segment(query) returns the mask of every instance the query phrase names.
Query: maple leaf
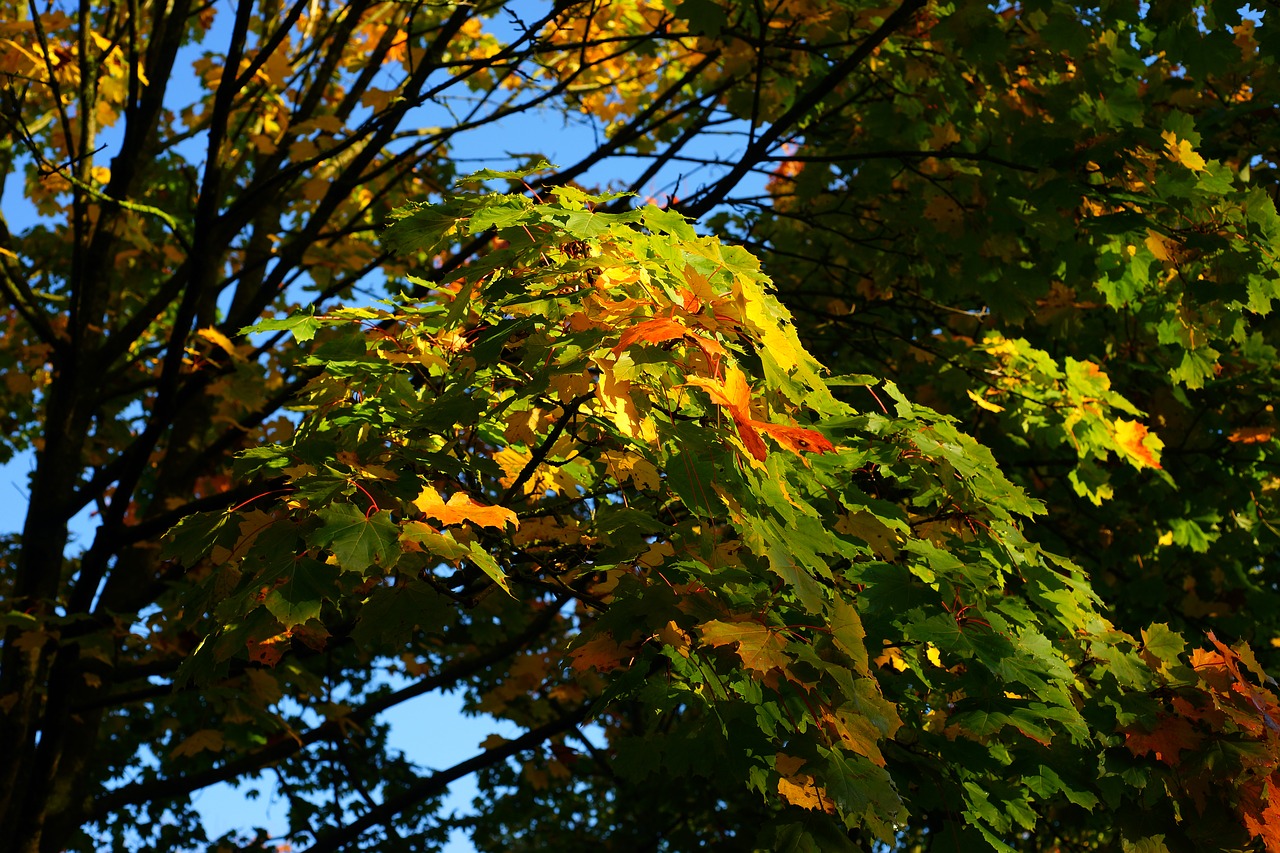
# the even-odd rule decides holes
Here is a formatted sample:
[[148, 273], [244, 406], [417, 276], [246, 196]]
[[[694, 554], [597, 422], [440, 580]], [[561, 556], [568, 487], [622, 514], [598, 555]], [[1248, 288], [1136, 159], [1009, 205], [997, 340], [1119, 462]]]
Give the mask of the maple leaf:
[[203, 751], [220, 752], [224, 747], [224, 737], [221, 731], [213, 729], [202, 729], [195, 732], [186, 738], [170, 752], [170, 758], [176, 758], [195, 755]]
[[842, 709], [834, 713], [830, 712], [825, 713], [818, 719], [837, 735], [845, 747], [858, 754], [865, 756], [878, 766], [885, 766], [885, 760], [878, 746], [882, 732], [865, 716]]
[[662, 628], [653, 635], [665, 645], [675, 649], [683, 657], [688, 657], [691, 640], [690, 636], [672, 619]]
[[748, 453], [758, 461], [763, 461], [767, 456], [767, 451], [759, 432], [750, 416], [750, 391], [742, 371], [733, 366], [725, 371], [725, 379], [721, 382], [697, 376], [689, 377], [687, 384], [700, 388], [707, 393], [714, 403], [728, 411], [737, 428], [741, 440]]
[[1136, 421], [1117, 419], [1114, 425], [1116, 443], [1123, 455], [1137, 468], [1150, 467], [1160, 470], [1161, 466], [1157, 455], [1163, 444], [1155, 434], [1148, 432], [1146, 426]]
[[238, 352], [236, 347], [232, 341], [223, 333], [219, 330], [213, 327], [198, 330], [198, 335], [224, 351], [235, 361], [244, 361], [245, 357], [242, 353]]
[[246, 646], [250, 660], [270, 668], [275, 666], [282, 659], [284, 652], [283, 644], [291, 638], [291, 632], [287, 630], [281, 634], [259, 641], [251, 640], [247, 642]]
[[798, 774], [794, 776], [779, 778], [777, 785], [778, 794], [788, 803], [810, 810], [819, 810], [829, 814], [836, 814], [835, 804], [823, 787], [819, 786], [813, 777], [806, 774]]
[[752, 426], [767, 434], [787, 450], [798, 455], [805, 452], [823, 454], [834, 451], [834, 445], [817, 431], [803, 427], [782, 425], [757, 421], [751, 421]]
[[631, 643], [619, 644], [608, 632], [600, 632], [569, 652], [572, 667], [580, 672], [593, 668], [600, 673], [606, 673], [621, 667], [635, 655], [635, 648]]
[[1179, 763], [1180, 753], [1184, 750], [1195, 750], [1204, 738], [1191, 724], [1187, 719], [1179, 716], [1163, 715], [1153, 732], [1125, 731], [1126, 746], [1135, 756], [1140, 757], [1154, 751], [1156, 759], [1172, 767]]
[[750, 421], [750, 391], [743, 372], [736, 367], [731, 366], [726, 369], [724, 379], [719, 381], [703, 377], [693, 376], [689, 377], [686, 384], [701, 388], [711, 399], [717, 405], [728, 410], [731, 416], [736, 420]]
[[671, 318], [650, 318], [622, 332], [618, 344], [610, 351], [616, 356], [630, 346], [638, 342], [654, 345], [686, 337], [691, 332], [685, 325]]
[[1179, 139], [1174, 131], [1163, 131], [1162, 136], [1166, 144], [1166, 156], [1172, 161], [1180, 164], [1196, 172], [1205, 171], [1206, 167], [1206, 160], [1195, 151], [1190, 141], [1186, 139]]
[[429, 485], [425, 485], [418, 497], [413, 501], [413, 505], [426, 516], [438, 520], [442, 525], [446, 526], [470, 522], [482, 527], [488, 527], [502, 529], [508, 524], [518, 528], [519, 522], [514, 512], [504, 507], [480, 504], [462, 491], [453, 492], [447, 504], [443, 501], [439, 492]]
[[325, 523], [316, 533], [318, 544], [331, 550], [342, 570], [363, 572], [375, 563], [387, 568], [400, 553], [399, 529], [391, 520], [388, 510], [380, 510], [367, 516], [352, 504], [342, 503], [323, 508], [317, 513]]
[[1269, 853], [1280, 851], [1280, 774], [1273, 774], [1266, 779], [1253, 782], [1241, 788], [1239, 803], [1245, 827], [1252, 837], [1262, 839]]
[[712, 621], [701, 626], [699, 630], [704, 642], [715, 647], [737, 642], [737, 654], [747, 668], [763, 673], [776, 669], [785, 669], [791, 661], [785, 651], [786, 643], [781, 635], [756, 622], [731, 622]]

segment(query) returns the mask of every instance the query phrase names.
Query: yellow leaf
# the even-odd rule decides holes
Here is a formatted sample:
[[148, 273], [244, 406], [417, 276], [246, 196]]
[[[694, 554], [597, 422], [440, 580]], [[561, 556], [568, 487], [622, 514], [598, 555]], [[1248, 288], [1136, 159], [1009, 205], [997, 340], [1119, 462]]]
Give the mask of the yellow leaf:
[[858, 754], [865, 756], [878, 766], [883, 767], [886, 762], [877, 744], [882, 736], [880, 730], [863, 714], [843, 711], [824, 713], [819, 722], [826, 725], [840, 740], [844, 747]]
[[966, 390], [967, 396], [981, 408], [988, 411], [995, 412], [1003, 412], [1006, 408], [990, 401], [983, 396], [976, 393], [972, 390]]
[[1172, 257], [1165, 241], [1160, 235], [1153, 231], [1149, 230], [1148, 235], [1145, 241], [1146, 246], [1159, 261], [1171, 261]]
[[899, 672], [904, 671], [909, 667], [904, 659], [900, 650], [897, 646], [886, 647], [881, 654], [872, 661], [874, 665], [880, 667], [889, 666]]
[[485, 527], [502, 528], [509, 524], [518, 528], [519, 522], [514, 512], [504, 507], [479, 504], [461, 491], [453, 493], [447, 503], [443, 501], [440, 494], [428, 484], [413, 503], [415, 507], [425, 515], [436, 519], [444, 526], [469, 522]]
[[396, 92], [377, 89], [368, 89], [361, 97], [360, 101], [362, 106], [371, 108], [376, 112], [384, 112], [393, 99], [397, 97]]
[[271, 136], [264, 134], [253, 134], [248, 138], [259, 154], [268, 156], [275, 153], [278, 146]]
[[872, 513], [865, 510], [859, 510], [858, 512], [842, 516], [835, 523], [834, 530], [842, 534], [855, 536], [867, 542], [876, 556], [886, 560], [894, 560], [897, 555], [895, 544], [899, 538], [897, 534]]
[[655, 636], [665, 645], [675, 649], [683, 657], [688, 657], [691, 640], [690, 636], [672, 620], [656, 632]]
[[235, 360], [239, 361], [243, 360], [243, 356], [238, 353], [234, 344], [225, 334], [213, 327], [209, 327], [196, 332], [200, 337], [215, 345], [224, 351]]
[[593, 382], [592, 376], [586, 370], [576, 374], [557, 374], [549, 378], [549, 383], [555, 394], [556, 399], [566, 403], [577, 397], [586, 393], [591, 390]]
[[1172, 531], [1166, 531], [1159, 536], [1158, 543], [1161, 546], [1168, 546], [1173, 544], [1173, 535]]
[[638, 410], [633, 394], [633, 384], [628, 380], [619, 378], [617, 374], [617, 364], [608, 360], [602, 360], [596, 364], [600, 371], [598, 380], [595, 386], [597, 400], [606, 415], [622, 433], [628, 437], [647, 444], [657, 442], [657, 432], [651, 418], [644, 417]]
[[290, 160], [296, 163], [314, 158], [319, 155], [319, 150], [315, 143], [306, 139], [300, 139], [291, 143], [289, 151]]
[[813, 777], [806, 774], [800, 774], [789, 778], [785, 777], [779, 779], [777, 789], [782, 799], [791, 804], [810, 810], [820, 810], [833, 815], [836, 810], [833, 802], [822, 787], [818, 786]]
[[937, 667], [942, 667], [942, 664], [939, 649], [931, 643], [928, 643], [926, 650], [926, 656], [930, 663]]
[[930, 198], [923, 211], [924, 218], [934, 223], [936, 227], [945, 232], [958, 231], [964, 214], [962, 208], [949, 196], [939, 193]]
[[1204, 171], [1206, 167], [1206, 162], [1203, 157], [1194, 150], [1190, 142], [1185, 139], [1179, 140], [1173, 131], [1165, 131], [1162, 136], [1166, 143], [1166, 156], [1175, 163], [1179, 163], [1194, 171]]
[[311, 118], [307, 124], [325, 133], [336, 134], [341, 132], [344, 126], [342, 121], [336, 116], [332, 115], [322, 115]]

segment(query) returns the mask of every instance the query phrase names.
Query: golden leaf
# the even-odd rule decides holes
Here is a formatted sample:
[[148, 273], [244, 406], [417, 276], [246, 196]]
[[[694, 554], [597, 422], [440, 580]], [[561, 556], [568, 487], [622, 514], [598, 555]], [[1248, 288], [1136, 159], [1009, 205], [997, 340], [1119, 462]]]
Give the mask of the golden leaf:
[[1148, 236], [1145, 241], [1146, 246], [1159, 261], [1169, 261], [1173, 260], [1167, 242], [1157, 233], [1149, 229]]
[[1179, 163], [1196, 172], [1204, 171], [1206, 167], [1206, 162], [1203, 157], [1194, 150], [1190, 142], [1185, 139], [1179, 140], [1174, 131], [1164, 131], [1162, 137], [1166, 143], [1166, 156], [1175, 163]]
[[977, 394], [972, 390], [966, 390], [967, 396], [981, 408], [987, 411], [996, 412], [996, 413], [1005, 411], [1005, 407], [992, 402], [982, 395]]
[[235, 345], [225, 334], [213, 327], [198, 330], [197, 335], [218, 347], [224, 351], [235, 360], [239, 361], [243, 361], [243, 356], [237, 353]]
[[482, 527], [504, 528], [508, 523], [517, 528], [519, 523], [515, 513], [504, 507], [479, 504], [462, 491], [454, 492], [446, 504], [442, 499], [440, 494], [428, 484], [413, 502], [414, 506], [426, 516], [437, 519], [444, 526], [470, 522]]
[[810, 776], [806, 774], [801, 774], [791, 777], [784, 777], [779, 779], [777, 788], [780, 796], [788, 803], [810, 810], [820, 810], [830, 814], [836, 814], [835, 805], [824, 789]]

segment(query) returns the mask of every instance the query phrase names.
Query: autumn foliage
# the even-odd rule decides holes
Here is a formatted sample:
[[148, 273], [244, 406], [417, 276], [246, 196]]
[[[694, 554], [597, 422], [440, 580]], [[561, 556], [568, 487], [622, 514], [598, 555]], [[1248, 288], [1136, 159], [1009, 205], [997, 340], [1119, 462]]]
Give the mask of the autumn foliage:
[[[1271, 564], [1278, 544], [1277, 399], [1276, 24], [1236, 4], [836, 4], [827, 0], [556, 3], [174, 3], [8, 5], [0, 17], [0, 164], [7, 179], [0, 233], [0, 456], [31, 464], [25, 522], [0, 548], [0, 852], [123, 849], [431, 849], [462, 828], [478, 849], [1280, 850], [1280, 604]], [[519, 729], [449, 769], [415, 767], [389, 743], [384, 711], [440, 689]], [[225, 780], [260, 787], [288, 802], [284, 838], [251, 827], [208, 839], [191, 796]], [[441, 796], [471, 773], [480, 788], [476, 817], [447, 815]]]

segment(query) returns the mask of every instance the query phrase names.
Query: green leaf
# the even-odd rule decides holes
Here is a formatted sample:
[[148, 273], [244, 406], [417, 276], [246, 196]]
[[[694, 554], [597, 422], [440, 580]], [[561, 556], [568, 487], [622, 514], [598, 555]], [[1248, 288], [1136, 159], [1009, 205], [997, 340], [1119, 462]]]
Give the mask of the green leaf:
[[338, 572], [335, 568], [304, 556], [291, 559], [292, 567], [286, 572], [282, 583], [274, 586], [263, 601], [264, 606], [286, 629], [320, 616], [322, 605], [327, 598], [332, 598], [336, 590], [334, 583]]
[[309, 313], [296, 313], [288, 317], [262, 320], [253, 325], [244, 327], [237, 334], [244, 335], [258, 332], [281, 331], [290, 331], [297, 343], [305, 343], [311, 341], [319, 329], [325, 325], [325, 321]]
[[393, 586], [378, 585], [361, 608], [356, 625], [352, 630], [351, 637], [361, 648], [379, 648], [389, 644], [401, 644], [419, 628], [435, 633], [441, 631], [456, 620], [456, 609], [444, 596], [422, 581], [414, 579], [400, 582]]
[[341, 570], [364, 573], [376, 564], [383, 569], [389, 568], [401, 552], [398, 527], [390, 520], [390, 513], [384, 509], [367, 516], [355, 506], [348, 503], [339, 503], [320, 509], [317, 514], [324, 524], [315, 534], [315, 543], [332, 551]]

